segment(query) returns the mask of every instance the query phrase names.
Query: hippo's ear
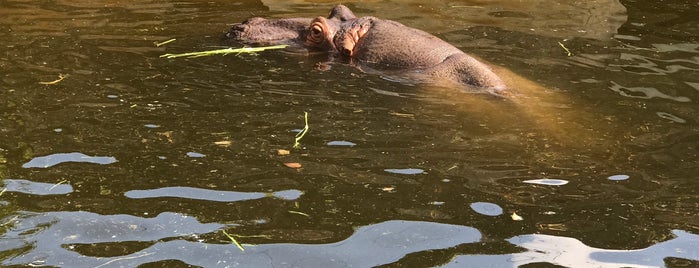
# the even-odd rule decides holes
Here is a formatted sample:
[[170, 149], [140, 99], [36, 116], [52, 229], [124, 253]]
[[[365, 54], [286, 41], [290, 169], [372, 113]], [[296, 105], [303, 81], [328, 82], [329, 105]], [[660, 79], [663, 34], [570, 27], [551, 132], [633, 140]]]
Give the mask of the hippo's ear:
[[349, 8], [343, 5], [336, 5], [331, 11], [328, 17], [328, 19], [335, 19], [339, 20], [343, 22], [356, 19], [357, 18]]

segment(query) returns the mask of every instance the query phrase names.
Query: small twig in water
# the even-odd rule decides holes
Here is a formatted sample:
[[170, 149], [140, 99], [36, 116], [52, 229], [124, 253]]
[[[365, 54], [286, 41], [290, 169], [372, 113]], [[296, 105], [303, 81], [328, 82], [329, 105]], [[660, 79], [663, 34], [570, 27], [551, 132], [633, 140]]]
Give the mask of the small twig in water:
[[46, 85], [51, 85], [56, 84], [60, 82], [65, 79], [65, 78], [69, 76], [68, 74], [59, 74], [59, 78], [53, 81], [45, 82], [39, 82], [39, 84]]
[[3, 227], [7, 225], [11, 224], [20, 217], [18, 216], [14, 216], [13, 218], [1, 224], [0, 225], [0, 226], [4, 226]]
[[568, 57], [572, 56], [572, 55], [571, 51], [567, 48], [566, 49], [565, 45], [560, 42], [557, 43], [566, 51]]
[[161, 42], [159, 42], [155, 41], [154, 43], [156, 47], [159, 47], [172, 42], [176, 41], [176, 39], [174, 38]]
[[63, 183], [67, 182], [68, 181], [64, 179], [64, 180], [61, 181], [55, 184], [51, 187], [50, 187], [48, 191], [50, 191], [54, 189], [56, 187]]
[[233, 245], [234, 244], [242, 251], [244, 251], [244, 249], [241, 244], [239, 244], [235, 238], [231, 235], [229, 234], [224, 230], [221, 231], [232, 241]]
[[303, 129], [295, 136], [295, 141], [293, 147], [294, 148], [299, 148], [300, 146], [300, 141], [303, 137], [308, 131], [309, 130], [308, 119], [308, 113], [306, 112], [304, 112], [305, 125]]
[[310, 217], [310, 215], [302, 212], [297, 211], [293, 211], [292, 210], [288, 211], [289, 213], [296, 214], [308, 217]]

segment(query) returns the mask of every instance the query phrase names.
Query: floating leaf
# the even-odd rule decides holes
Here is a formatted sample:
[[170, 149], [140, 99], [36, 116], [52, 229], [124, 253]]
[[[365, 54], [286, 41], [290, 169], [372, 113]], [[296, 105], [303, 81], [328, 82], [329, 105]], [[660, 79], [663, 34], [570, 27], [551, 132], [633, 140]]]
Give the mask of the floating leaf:
[[282, 163], [287, 167], [291, 168], [295, 168], [297, 169], [302, 167], [303, 166], [299, 163], [293, 162], [290, 162], [286, 163]]
[[282, 149], [278, 149], [277, 152], [277, 154], [281, 156], [288, 155], [290, 154], [290, 151], [288, 150]]
[[512, 220], [517, 221], [522, 221], [523, 219], [524, 218], [518, 215], [514, 212], [513, 212], [511, 216]]
[[214, 142], [214, 144], [222, 147], [227, 147], [231, 145], [233, 143], [230, 141], [225, 140], [223, 141], [218, 141]]

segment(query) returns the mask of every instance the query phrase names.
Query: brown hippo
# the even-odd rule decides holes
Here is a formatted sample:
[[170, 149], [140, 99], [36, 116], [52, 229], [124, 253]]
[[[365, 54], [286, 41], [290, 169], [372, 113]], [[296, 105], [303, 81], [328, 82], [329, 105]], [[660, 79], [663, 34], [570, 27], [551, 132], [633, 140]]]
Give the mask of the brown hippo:
[[326, 51], [339, 54], [347, 58], [362, 69], [372, 69], [395, 76], [421, 82], [436, 83], [455, 82], [475, 91], [506, 94], [506, 85], [488, 66], [446, 42], [426, 32], [406, 26], [398, 22], [371, 17], [357, 18], [350, 9], [342, 5], [337, 5], [331, 11], [328, 17], [319, 17], [311, 20], [306, 18], [276, 19], [251, 18], [240, 24], [234, 25], [229, 32], [228, 36], [245, 43], [266, 44], [291, 44], [300, 45], [308, 49]]

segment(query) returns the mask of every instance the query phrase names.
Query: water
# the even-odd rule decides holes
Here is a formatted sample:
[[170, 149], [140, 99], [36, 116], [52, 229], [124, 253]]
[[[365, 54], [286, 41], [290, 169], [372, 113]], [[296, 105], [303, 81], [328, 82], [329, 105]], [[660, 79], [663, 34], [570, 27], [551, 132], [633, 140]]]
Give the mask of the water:
[[[317, 68], [328, 56], [279, 51], [189, 59], [161, 59], [158, 55], [214, 49], [231, 44], [221, 39], [229, 24], [251, 17], [312, 17], [326, 14], [332, 5], [301, 1], [280, 3], [232, 2], [183, 2], [3, 1], [0, 10], [0, 95], [1, 260], [3, 266], [130, 267], [148, 263], [154, 266], [255, 266], [348, 267], [389, 266], [503, 267], [557, 265], [571, 267], [690, 267], [699, 265], [698, 133], [699, 65], [695, 3], [679, 1], [643, 3], [632, 1], [503, 1], [409, 1], [348, 4], [359, 16], [374, 15], [428, 31], [490, 63], [519, 93], [512, 101], [395, 81], [336, 62]], [[309, 131], [294, 150], [294, 135], [304, 126], [304, 112], [309, 112]], [[471, 204], [487, 204], [499, 213], [487, 213]], [[174, 38], [174, 42], [158, 47], [153, 44]], [[223, 231], [241, 244], [242, 252]]]

